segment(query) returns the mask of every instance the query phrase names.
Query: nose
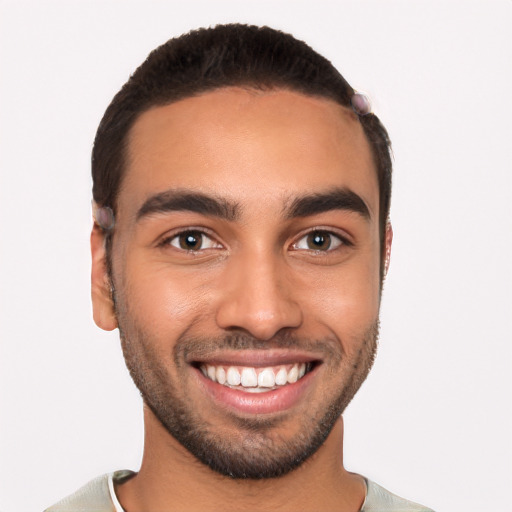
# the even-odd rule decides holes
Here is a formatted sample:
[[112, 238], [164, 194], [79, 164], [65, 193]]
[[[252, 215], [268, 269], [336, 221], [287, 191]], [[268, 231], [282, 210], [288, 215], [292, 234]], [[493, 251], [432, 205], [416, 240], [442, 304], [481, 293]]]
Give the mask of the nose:
[[257, 255], [253, 254], [246, 257], [241, 255], [237, 260], [230, 263], [225, 270], [221, 286], [222, 290], [221, 299], [216, 312], [216, 320], [219, 327], [226, 330], [243, 330], [260, 340], [269, 340], [283, 329], [297, 328], [302, 324], [303, 316], [299, 303], [294, 298], [293, 282], [284, 262], [280, 262], [268, 255]]

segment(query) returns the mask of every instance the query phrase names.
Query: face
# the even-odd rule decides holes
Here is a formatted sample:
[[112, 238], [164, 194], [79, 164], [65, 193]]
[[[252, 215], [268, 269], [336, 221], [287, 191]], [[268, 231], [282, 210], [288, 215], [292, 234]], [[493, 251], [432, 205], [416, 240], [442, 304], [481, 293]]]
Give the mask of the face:
[[280, 476], [296, 467], [317, 450], [368, 373], [375, 352], [380, 294], [379, 194], [375, 168], [361, 126], [351, 112], [329, 101], [282, 90], [263, 93], [228, 87], [146, 112], [137, 120], [130, 135], [127, 168], [119, 197], [112, 256], [112, 283], [115, 290], [115, 312], [109, 302], [101, 256], [93, 257], [93, 281], [103, 293], [93, 294], [96, 322], [106, 330], [119, 325], [126, 364], [149, 409], [179, 443], [212, 469], [235, 478], [264, 478]]

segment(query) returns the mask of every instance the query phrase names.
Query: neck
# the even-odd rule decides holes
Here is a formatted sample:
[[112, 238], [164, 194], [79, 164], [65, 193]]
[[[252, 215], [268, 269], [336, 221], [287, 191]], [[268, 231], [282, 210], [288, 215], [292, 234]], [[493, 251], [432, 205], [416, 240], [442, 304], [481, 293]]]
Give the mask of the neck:
[[220, 475], [201, 463], [169, 434], [149, 409], [145, 406], [145, 442], [143, 459], [139, 473], [116, 489], [119, 500], [126, 512], [137, 512], [145, 510], [185, 510], [189, 511], [202, 510], [217, 511], [234, 510], [247, 511], [270, 510], [288, 511], [305, 510], [317, 510], [343, 512], [356, 512], [360, 510], [365, 494], [365, 484], [360, 476], [347, 472], [343, 466], [343, 421], [341, 416], [326, 440], [316, 453], [298, 468], [282, 477], [262, 480], [236, 480]]

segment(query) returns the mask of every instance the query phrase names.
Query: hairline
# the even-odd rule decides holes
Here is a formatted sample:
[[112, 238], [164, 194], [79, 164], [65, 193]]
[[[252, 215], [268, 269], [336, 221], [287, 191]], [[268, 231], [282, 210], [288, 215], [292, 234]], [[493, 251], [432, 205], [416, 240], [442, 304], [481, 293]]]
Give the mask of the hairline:
[[[274, 92], [286, 91], [299, 94], [305, 97], [327, 101], [341, 108], [341, 112], [347, 115], [352, 121], [358, 122], [358, 115], [350, 108], [336, 100], [332, 95], [312, 92], [303, 90], [299, 87], [294, 87], [288, 84], [279, 84], [277, 81], [266, 83], [251, 81], [229, 84], [209, 87], [187, 94], [179, 95], [166, 101], [149, 101], [148, 104], [138, 111], [128, 125], [121, 142], [120, 177], [116, 194], [111, 205], [102, 205], [105, 206], [110, 206], [116, 214], [118, 207], [118, 200], [122, 192], [124, 180], [130, 165], [130, 153], [133, 141], [133, 131], [136, 125], [142, 116], [156, 109], [163, 108], [180, 102], [186, 100], [203, 96], [214, 92], [233, 89], [239, 89], [249, 93], [260, 94], [266, 94]], [[363, 126], [359, 123], [370, 153], [373, 167], [376, 176], [379, 193], [379, 206], [378, 211], [380, 211], [380, 189], [378, 165], [374, 156], [371, 142], [366, 133]], [[380, 224], [380, 214], [378, 221]]]

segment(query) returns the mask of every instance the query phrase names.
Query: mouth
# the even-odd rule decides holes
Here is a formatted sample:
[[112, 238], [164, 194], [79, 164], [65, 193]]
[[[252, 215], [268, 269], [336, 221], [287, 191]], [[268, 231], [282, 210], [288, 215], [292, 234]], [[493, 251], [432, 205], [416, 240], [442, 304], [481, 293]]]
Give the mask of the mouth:
[[263, 414], [282, 412], [292, 407], [304, 398], [311, 387], [318, 370], [321, 365], [321, 361], [302, 355], [297, 355], [268, 353], [260, 352], [237, 354], [221, 359], [206, 361], [194, 361], [192, 365], [201, 388], [220, 406], [231, 410], [236, 413]]
[[214, 365], [212, 364], [200, 364], [199, 368], [203, 375], [213, 382], [239, 391], [251, 393], [263, 393], [278, 389], [297, 382], [313, 369], [313, 362], [299, 362], [293, 364], [263, 367]]

